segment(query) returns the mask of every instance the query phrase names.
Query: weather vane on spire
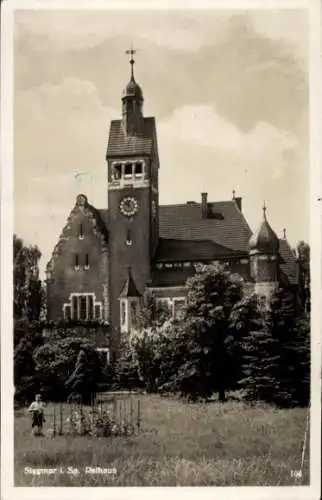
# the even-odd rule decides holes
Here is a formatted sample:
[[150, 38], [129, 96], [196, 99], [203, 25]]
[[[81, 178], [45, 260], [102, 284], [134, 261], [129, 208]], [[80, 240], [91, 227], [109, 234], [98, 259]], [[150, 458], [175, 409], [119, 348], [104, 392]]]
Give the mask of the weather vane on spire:
[[133, 67], [135, 62], [134, 58], [133, 57], [136, 53], [137, 51], [138, 50], [133, 48], [133, 45], [131, 45], [131, 48], [125, 51], [126, 54], [131, 56], [130, 61], [129, 60], [131, 67], [131, 78], [134, 79]]
[[266, 219], [266, 215], [267, 207], [265, 202], [264, 200], [263, 209], [264, 219]]

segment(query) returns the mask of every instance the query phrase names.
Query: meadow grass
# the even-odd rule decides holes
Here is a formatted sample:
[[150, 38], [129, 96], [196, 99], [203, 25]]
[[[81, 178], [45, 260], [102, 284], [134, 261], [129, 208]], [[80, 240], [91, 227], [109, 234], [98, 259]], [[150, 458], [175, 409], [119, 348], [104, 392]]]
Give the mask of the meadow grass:
[[[140, 433], [129, 437], [116, 437], [110, 438], [58, 436], [54, 438], [32, 436], [30, 419], [25, 410], [15, 411], [15, 486], [226, 486], [282, 486], [299, 484], [291, 475], [291, 471], [300, 469], [302, 447], [306, 424], [307, 409], [280, 410], [267, 406], [250, 407], [238, 401], [229, 401], [223, 404], [216, 402], [205, 404], [189, 404], [173, 399], [145, 395], [140, 397], [142, 422]], [[63, 468], [52, 475], [44, 474], [36, 476], [25, 473], [25, 467], [40, 468]], [[85, 466], [116, 469], [118, 474], [85, 474]], [[309, 452], [307, 448], [301, 485], [309, 485]], [[67, 466], [79, 470], [79, 474], [67, 474]]]

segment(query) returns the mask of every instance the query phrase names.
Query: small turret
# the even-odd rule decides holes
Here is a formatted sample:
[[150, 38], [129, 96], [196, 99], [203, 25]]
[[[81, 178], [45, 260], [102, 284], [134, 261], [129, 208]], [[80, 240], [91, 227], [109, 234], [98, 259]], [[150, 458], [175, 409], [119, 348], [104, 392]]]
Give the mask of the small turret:
[[266, 216], [266, 207], [264, 203], [263, 212], [263, 220], [260, 226], [250, 239], [249, 243], [250, 267], [251, 275], [255, 283], [255, 292], [259, 295], [269, 297], [273, 291], [277, 286], [279, 279], [278, 273], [279, 269], [279, 239], [268, 222]]
[[129, 333], [136, 327], [138, 319], [141, 295], [137, 288], [132, 275], [130, 267], [128, 269], [128, 277], [125, 282], [120, 293], [120, 317], [121, 333]]
[[279, 240], [277, 236], [271, 227], [267, 220], [266, 215], [266, 211], [267, 209], [264, 203], [263, 210], [263, 220], [258, 230], [254, 233], [250, 239], [249, 244], [250, 254], [258, 253], [272, 255], [276, 255], [279, 250]]

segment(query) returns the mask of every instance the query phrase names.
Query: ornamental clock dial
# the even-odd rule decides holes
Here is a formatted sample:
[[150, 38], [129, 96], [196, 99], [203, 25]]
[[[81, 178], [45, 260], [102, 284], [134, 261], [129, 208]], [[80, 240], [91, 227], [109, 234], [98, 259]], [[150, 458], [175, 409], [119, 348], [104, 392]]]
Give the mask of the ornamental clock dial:
[[127, 196], [122, 199], [120, 203], [120, 212], [124, 215], [128, 217], [132, 217], [133, 216], [138, 212], [139, 208], [139, 204], [137, 199], [133, 197]]

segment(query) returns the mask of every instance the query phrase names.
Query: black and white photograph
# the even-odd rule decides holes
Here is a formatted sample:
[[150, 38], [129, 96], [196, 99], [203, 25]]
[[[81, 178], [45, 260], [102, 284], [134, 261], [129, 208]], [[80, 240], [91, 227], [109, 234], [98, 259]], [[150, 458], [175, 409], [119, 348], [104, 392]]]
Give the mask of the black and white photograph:
[[176, 487], [175, 495], [219, 494], [226, 498], [319, 498], [321, 411], [321, 140], [319, 116], [321, 80], [320, 1], [302, 2], [233, 2], [183, 3], [102, 2], [7, 2], [4, 9], [2, 44], [1, 348], [2, 468], [5, 500], [24, 498], [77, 498], [112, 488], [116, 498], [125, 498], [134, 487], [137, 495], [166, 494], [160, 487]]

